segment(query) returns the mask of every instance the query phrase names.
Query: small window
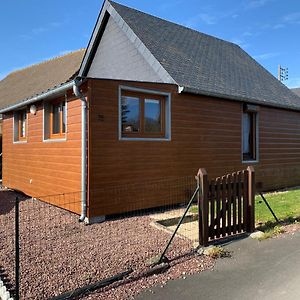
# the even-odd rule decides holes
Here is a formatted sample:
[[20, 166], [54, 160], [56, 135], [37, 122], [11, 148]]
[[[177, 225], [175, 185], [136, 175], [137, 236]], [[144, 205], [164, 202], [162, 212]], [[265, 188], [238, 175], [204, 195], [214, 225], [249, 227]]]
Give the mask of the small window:
[[14, 113], [14, 142], [16, 142], [20, 141], [20, 142], [28, 140], [27, 139], [27, 110], [25, 109], [23, 110], [21, 110]]
[[122, 91], [121, 100], [121, 129], [122, 137], [133, 138], [166, 138], [166, 118], [165, 113], [167, 100], [165, 96], [143, 93], [127, 91]]
[[258, 152], [257, 154], [258, 149], [257, 132], [257, 112], [249, 111], [244, 111], [243, 114], [242, 129], [243, 127], [243, 143], [242, 148], [243, 161], [257, 161], [258, 159]]
[[51, 138], [57, 138], [64, 137], [66, 124], [65, 119], [66, 121], [66, 116], [65, 111], [66, 113], [65, 106], [65, 102], [62, 102], [58, 103], [53, 103], [51, 106], [50, 126], [50, 134]]
[[44, 103], [44, 138], [45, 140], [50, 139], [61, 139], [65, 138], [66, 128], [66, 102], [64, 101], [56, 101], [54, 102], [48, 103]]

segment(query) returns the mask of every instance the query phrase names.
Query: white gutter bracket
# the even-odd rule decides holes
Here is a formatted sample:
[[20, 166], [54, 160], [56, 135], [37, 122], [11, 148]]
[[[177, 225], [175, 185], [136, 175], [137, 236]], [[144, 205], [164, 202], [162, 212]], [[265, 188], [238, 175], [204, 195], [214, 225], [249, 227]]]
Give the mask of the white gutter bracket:
[[184, 91], [184, 87], [183, 86], [179, 86], [178, 84], [178, 92], [179, 94], [183, 92]]

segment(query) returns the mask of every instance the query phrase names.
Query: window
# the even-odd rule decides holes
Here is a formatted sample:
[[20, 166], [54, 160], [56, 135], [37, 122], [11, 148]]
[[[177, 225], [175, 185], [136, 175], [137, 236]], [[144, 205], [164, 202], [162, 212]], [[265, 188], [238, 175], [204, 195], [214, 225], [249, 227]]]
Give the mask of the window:
[[121, 138], [164, 138], [168, 137], [168, 133], [166, 129], [168, 121], [168, 116], [166, 116], [166, 110], [168, 106], [168, 97], [163, 95], [157, 95], [155, 94], [123, 90], [121, 93], [121, 103], [120, 107], [121, 111], [120, 115], [121, 121]]
[[27, 111], [28, 110], [24, 109], [14, 113], [14, 142], [19, 142], [26, 141], [27, 139]]
[[63, 139], [65, 138], [66, 128], [66, 103], [67, 102], [59, 100], [61, 101], [57, 101], [49, 103], [44, 103], [44, 140], [53, 139]]
[[57, 138], [64, 137], [65, 133], [66, 123], [66, 117], [65, 102], [58, 102], [60, 103], [55, 103], [51, 104], [50, 126], [50, 134], [51, 138]]
[[257, 107], [253, 106], [247, 105], [243, 112], [242, 123], [243, 136], [242, 137], [243, 144], [242, 145], [242, 155], [243, 161], [257, 161], [258, 159], [258, 152], [257, 154], [258, 148], [258, 137], [257, 130], [258, 126], [257, 110], [253, 109]]

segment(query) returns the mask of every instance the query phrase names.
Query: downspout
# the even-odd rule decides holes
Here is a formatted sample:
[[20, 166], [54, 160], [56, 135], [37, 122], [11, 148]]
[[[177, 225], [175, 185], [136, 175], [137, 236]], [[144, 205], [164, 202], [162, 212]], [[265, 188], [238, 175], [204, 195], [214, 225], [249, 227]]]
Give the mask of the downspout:
[[87, 110], [87, 101], [80, 91], [80, 88], [79, 88], [82, 83], [82, 79], [77, 77], [74, 81], [73, 90], [75, 96], [81, 99], [81, 107], [82, 105], [81, 114], [82, 118], [81, 131], [81, 191], [82, 195], [81, 200], [81, 215], [79, 219], [80, 222], [86, 221], [85, 220], [87, 216], [87, 186], [86, 182], [87, 176], [87, 144], [86, 140], [87, 136], [86, 131], [87, 133], [87, 116], [86, 118]]

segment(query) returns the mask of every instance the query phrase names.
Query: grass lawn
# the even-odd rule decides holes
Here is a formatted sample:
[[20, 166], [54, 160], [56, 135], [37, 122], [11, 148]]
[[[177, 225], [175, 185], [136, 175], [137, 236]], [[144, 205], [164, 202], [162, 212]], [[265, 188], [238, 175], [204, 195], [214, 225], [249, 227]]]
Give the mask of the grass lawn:
[[[265, 193], [264, 196], [267, 201], [277, 217], [281, 221], [289, 219], [300, 219], [300, 188], [295, 189], [291, 189], [286, 191], [282, 191], [269, 193]], [[260, 225], [264, 225], [266, 223], [274, 223], [275, 220], [271, 213], [262, 199], [258, 194], [255, 199], [255, 206], [256, 224]], [[191, 207], [190, 212], [194, 213], [198, 213], [198, 209], [197, 205]]]
[[[273, 210], [278, 219], [282, 220], [290, 218], [300, 218], [300, 188], [280, 192], [268, 193], [264, 194], [264, 196]], [[255, 197], [256, 203], [255, 202], [256, 207], [256, 223], [262, 223], [271, 222], [275, 221], [273, 216], [259, 195]]]

